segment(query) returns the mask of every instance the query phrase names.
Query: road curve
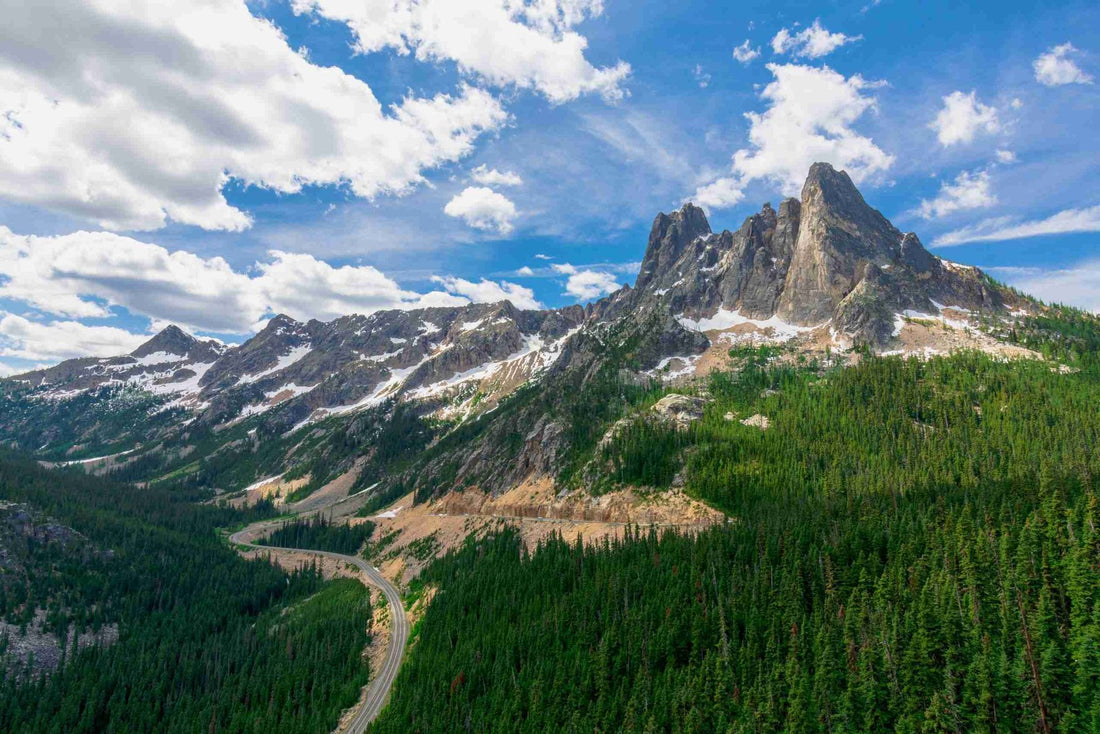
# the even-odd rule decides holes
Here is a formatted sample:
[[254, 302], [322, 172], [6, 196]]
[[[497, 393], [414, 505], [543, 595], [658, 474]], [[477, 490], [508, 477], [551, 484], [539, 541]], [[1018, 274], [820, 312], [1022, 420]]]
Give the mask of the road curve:
[[382, 590], [390, 607], [391, 621], [391, 633], [390, 640], [382, 666], [377, 672], [372, 670], [365, 700], [358, 707], [345, 730], [351, 734], [362, 734], [383, 708], [400, 667], [409, 633], [409, 626], [399, 592], [386, 577], [361, 558], [331, 552], [308, 549], [275, 547], [255, 544], [244, 538], [269, 527], [275, 527], [279, 524], [268, 522], [249, 526], [231, 535], [230, 542], [250, 548], [274, 552], [282, 550], [304, 553], [340, 560], [352, 564], [361, 570], [371, 584]]

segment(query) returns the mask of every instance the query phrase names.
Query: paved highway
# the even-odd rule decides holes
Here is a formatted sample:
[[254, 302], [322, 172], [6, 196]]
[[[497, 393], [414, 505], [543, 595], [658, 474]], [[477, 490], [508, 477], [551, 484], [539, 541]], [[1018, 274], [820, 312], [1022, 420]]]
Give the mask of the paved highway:
[[273, 527], [278, 524], [260, 523], [245, 528], [230, 536], [231, 542], [248, 547], [272, 552], [291, 551], [311, 554], [343, 561], [353, 565], [361, 570], [369, 582], [382, 590], [390, 607], [391, 623], [391, 633], [389, 645], [381, 668], [377, 671], [372, 670], [365, 700], [359, 705], [346, 729], [349, 734], [362, 734], [384, 706], [400, 667], [409, 633], [409, 626], [398, 590], [377, 570], [361, 558], [331, 552], [308, 549], [294, 549], [257, 545], [245, 539], [269, 527]]

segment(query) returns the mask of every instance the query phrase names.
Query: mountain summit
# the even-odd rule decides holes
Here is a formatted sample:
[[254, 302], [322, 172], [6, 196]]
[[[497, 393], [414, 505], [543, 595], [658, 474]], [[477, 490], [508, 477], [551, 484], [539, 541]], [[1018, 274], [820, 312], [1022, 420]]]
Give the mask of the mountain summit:
[[169, 325], [155, 335], [132, 352], [130, 356], [140, 359], [160, 354], [181, 357], [187, 357], [199, 362], [212, 361], [217, 357], [221, 350], [219, 343], [212, 340], [201, 340], [189, 334], [175, 325]]
[[799, 199], [786, 199], [777, 212], [767, 203], [735, 232], [712, 233], [702, 210], [690, 203], [674, 214], [659, 214], [654, 223], [636, 287], [635, 299], [659, 299], [693, 322], [712, 319], [719, 313], [737, 314], [740, 318], [766, 320], [775, 317], [794, 326], [812, 327], [828, 323], [857, 340], [881, 347], [893, 336], [896, 314], [911, 311], [936, 314], [945, 305], [969, 311], [996, 311], [1004, 309], [1002, 292], [975, 269], [947, 264], [929, 253], [914, 233], [901, 233], [882, 214], [868, 205], [848, 175], [824, 162], [812, 165]]

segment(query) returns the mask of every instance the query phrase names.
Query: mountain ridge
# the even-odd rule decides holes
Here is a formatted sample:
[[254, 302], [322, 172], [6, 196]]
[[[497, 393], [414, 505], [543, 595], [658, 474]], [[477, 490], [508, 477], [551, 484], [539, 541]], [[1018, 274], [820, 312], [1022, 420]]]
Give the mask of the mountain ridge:
[[[137, 416], [133, 436], [149, 421], [145, 444], [186, 442], [195, 428], [219, 432], [250, 420], [266, 435], [290, 436], [307, 427], [396, 404], [410, 404], [416, 414], [459, 424], [493, 412], [523, 386], [537, 384], [547, 398], [490, 421], [494, 441], [525, 447], [512, 465], [472, 444], [457, 476], [509, 487], [530, 472], [552, 472], [572, 440], [545, 411], [595, 379], [676, 383], [727, 365], [734, 346], [790, 342], [800, 351], [822, 355], [864, 344], [873, 351], [919, 354], [958, 348], [1001, 349], [1000, 343], [980, 332], [981, 320], [1009, 321], [1034, 303], [994, 283], [977, 269], [948, 263], [927, 252], [914, 233], [903, 233], [867, 204], [846, 173], [815, 163], [800, 198], [783, 200], [777, 210], [766, 204], [735, 231], [712, 232], [704, 211], [691, 203], [655, 217], [636, 282], [590, 304], [535, 311], [516, 308], [511, 302], [351, 314], [326, 322], [276, 315], [255, 335], [236, 347], [196, 338], [171, 325], [127, 356], [73, 360], [0, 381], [3, 391], [24, 417], [6, 428], [31, 434], [18, 439], [68, 457], [102, 444], [104, 453], [133, 449], [96, 432], [95, 407], [84, 410], [90, 429], [78, 431], [70, 448], [61, 443], [42, 411], [64, 414], [67, 399], [114, 406], [127, 391], [151, 396], [150, 421]], [[177, 429], [165, 426], [170, 411], [181, 411]], [[453, 455], [432, 470], [447, 475]]]

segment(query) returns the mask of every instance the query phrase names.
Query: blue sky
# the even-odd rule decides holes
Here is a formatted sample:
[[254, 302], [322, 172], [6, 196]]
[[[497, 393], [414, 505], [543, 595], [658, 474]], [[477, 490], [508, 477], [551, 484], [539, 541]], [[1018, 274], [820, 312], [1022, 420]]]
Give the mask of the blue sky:
[[377, 4], [360, 0], [205, 0], [184, 13], [72, 0], [68, 12], [51, 13], [17, 4], [0, 34], [0, 370], [8, 372], [67, 357], [124, 352], [168, 321], [234, 342], [246, 338], [277, 310], [302, 318], [331, 318], [341, 312], [511, 298], [519, 305], [555, 306], [591, 299], [632, 280], [653, 216], [692, 199], [707, 207], [713, 229], [735, 228], [762, 204], [795, 193], [810, 161], [825, 159], [852, 172], [870, 203], [943, 257], [979, 266], [1044, 298], [1100, 309], [1100, 190], [1097, 186], [1100, 54], [1100, 8], [1094, 3], [756, 3], [563, 0], [419, 0]]

